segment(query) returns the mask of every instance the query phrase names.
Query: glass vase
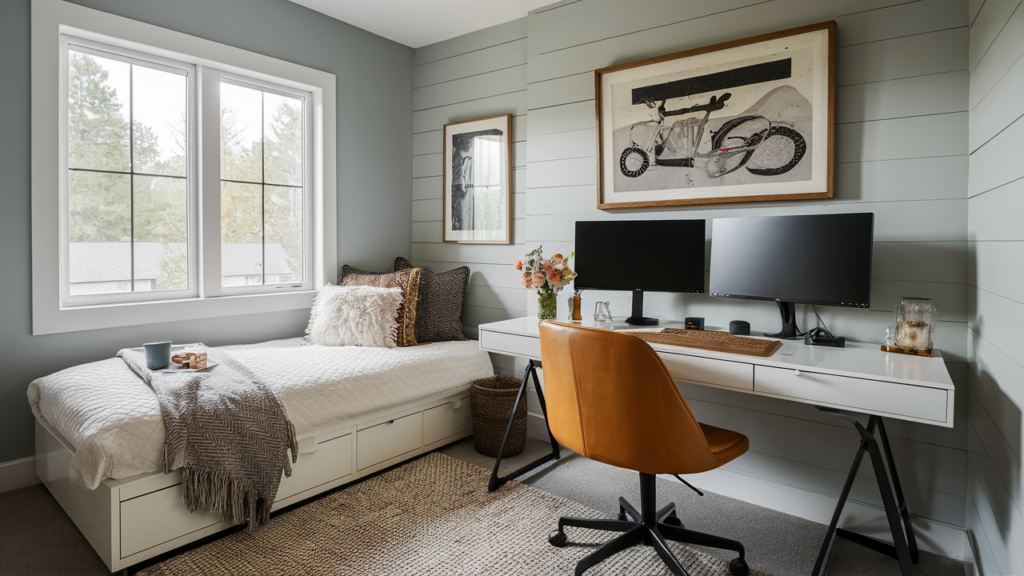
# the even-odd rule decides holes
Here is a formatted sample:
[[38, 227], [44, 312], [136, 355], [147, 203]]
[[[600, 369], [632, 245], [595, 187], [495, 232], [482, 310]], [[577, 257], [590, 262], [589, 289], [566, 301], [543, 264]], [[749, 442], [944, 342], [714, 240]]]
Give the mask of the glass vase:
[[557, 294], [553, 292], [538, 292], [538, 316], [539, 320], [552, 320], [556, 319], [557, 309]]

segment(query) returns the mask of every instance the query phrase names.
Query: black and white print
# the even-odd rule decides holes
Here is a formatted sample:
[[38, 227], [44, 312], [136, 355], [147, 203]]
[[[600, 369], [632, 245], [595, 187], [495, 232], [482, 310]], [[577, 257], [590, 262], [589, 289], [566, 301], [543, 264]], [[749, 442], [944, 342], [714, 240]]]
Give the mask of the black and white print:
[[445, 125], [444, 242], [479, 243], [511, 243], [510, 218], [510, 115]]
[[825, 29], [744, 45], [600, 74], [601, 204], [649, 202], [711, 203], [745, 197], [818, 193], [828, 190], [830, 76], [828, 66], [829, 29]]

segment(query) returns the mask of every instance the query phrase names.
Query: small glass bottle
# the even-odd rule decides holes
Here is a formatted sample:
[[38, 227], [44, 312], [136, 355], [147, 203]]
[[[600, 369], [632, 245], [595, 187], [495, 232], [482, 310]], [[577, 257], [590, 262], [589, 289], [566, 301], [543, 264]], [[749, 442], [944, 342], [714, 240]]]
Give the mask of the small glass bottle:
[[573, 322], [582, 322], [582, 303], [581, 292], [580, 290], [576, 290], [573, 296], [568, 299], [569, 320]]

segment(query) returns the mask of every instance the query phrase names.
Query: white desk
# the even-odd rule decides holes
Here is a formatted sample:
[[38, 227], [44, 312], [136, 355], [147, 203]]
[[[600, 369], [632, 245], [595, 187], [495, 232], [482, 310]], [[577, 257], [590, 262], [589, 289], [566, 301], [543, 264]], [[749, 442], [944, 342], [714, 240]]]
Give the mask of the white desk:
[[[904, 576], [913, 576], [912, 564], [918, 562], [918, 549], [882, 418], [892, 418], [945, 427], [953, 427], [954, 403], [954, 386], [940, 353], [927, 357], [882, 352], [878, 344], [848, 343], [845, 348], [809, 346], [799, 341], [787, 341], [770, 357], [764, 358], [653, 343], [649, 343], [678, 381], [810, 404], [851, 422], [861, 435], [861, 442], [811, 575], [819, 575], [833, 536], [838, 535], [897, 558]], [[894, 545], [888, 545], [842, 529], [837, 526], [864, 454], [869, 455], [882, 498]], [[531, 375], [546, 417], [542, 390], [534, 372], [534, 362], [541, 360], [538, 319], [518, 318], [479, 326], [479, 345], [481, 350], [531, 360], [515, 405], [521, 401]], [[492, 473], [490, 489], [557, 457], [558, 445], [552, 437], [553, 453], [503, 478], [497, 477], [504, 441]], [[658, 330], [668, 326], [636, 328], [620, 323], [597, 325], [585, 320], [581, 325], [616, 330]], [[866, 426], [847, 412], [870, 415]]]
[[[770, 357], [764, 358], [651, 343], [676, 380], [827, 407], [946, 427], [953, 427], [954, 401], [954, 386], [939, 351], [931, 358], [882, 352], [878, 344], [848, 343], [846, 348], [809, 346], [800, 341], [783, 341], [783, 346]], [[539, 324], [535, 318], [518, 318], [479, 326], [479, 345], [481, 350], [510, 356], [540, 360]], [[620, 323], [612, 326], [616, 330], [658, 330], [667, 326], [636, 328]], [[585, 321], [581, 325], [595, 327], [591, 321]]]

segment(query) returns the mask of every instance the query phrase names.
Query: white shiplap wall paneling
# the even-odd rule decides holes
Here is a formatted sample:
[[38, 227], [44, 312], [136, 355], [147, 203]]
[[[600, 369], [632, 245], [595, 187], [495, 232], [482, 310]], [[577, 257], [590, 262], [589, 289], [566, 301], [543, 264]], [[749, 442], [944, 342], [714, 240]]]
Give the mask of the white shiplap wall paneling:
[[[975, 109], [980, 102], [997, 84], [1001, 83], [1006, 73], [1024, 52], [1024, 13], [1020, 10], [1019, 5], [1001, 28], [999, 34], [988, 46], [980, 61], [971, 70], [970, 85], [970, 109]], [[972, 26], [971, 33], [974, 37], [978, 35], [978, 29]], [[999, 7], [993, 6], [994, 11]], [[1005, 11], [999, 11], [1005, 15]]]
[[1022, 407], [1024, 403], [1024, 356], [1021, 352], [1020, 322], [1024, 322], [1024, 282], [1020, 265], [1024, 244], [1024, 171], [1021, 167], [1019, 138], [1024, 137], [1024, 105], [1020, 96], [1024, 83], [1024, 10], [1017, 0], [988, 0], [981, 5], [970, 31], [970, 162], [969, 171], [968, 266], [969, 376], [968, 530], [982, 573], [1024, 573], [1024, 528], [1021, 467], [1022, 439]]
[[[1007, 126], [997, 135], [986, 142], [984, 146], [974, 151], [970, 157], [969, 184], [968, 194], [972, 197], [994, 190], [1002, 186], [1014, 185], [1019, 187], [1024, 176], [1024, 163], [1020, 162], [1020, 144], [1024, 135], [1024, 121], [1014, 117]], [[1020, 71], [1024, 75], [1024, 67]]]

